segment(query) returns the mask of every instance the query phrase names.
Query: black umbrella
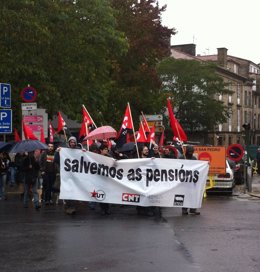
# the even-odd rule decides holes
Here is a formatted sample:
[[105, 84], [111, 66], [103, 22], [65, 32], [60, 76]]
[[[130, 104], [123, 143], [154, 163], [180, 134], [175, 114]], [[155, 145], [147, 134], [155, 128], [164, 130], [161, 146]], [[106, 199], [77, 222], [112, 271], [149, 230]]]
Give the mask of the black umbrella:
[[14, 145], [9, 152], [10, 153], [15, 153], [30, 152], [34, 151], [38, 149], [48, 149], [48, 146], [45, 144], [37, 140], [25, 140], [18, 142], [14, 144]]
[[133, 151], [136, 147], [135, 142], [128, 142], [130, 143], [126, 143], [121, 146], [123, 147], [118, 148], [118, 151], [121, 152], [128, 152]]
[[8, 142], [0, 141], [0, 151], [2, 152], [7, 151], [8, 152], [11, 148], [13, 146], [14, 142]]

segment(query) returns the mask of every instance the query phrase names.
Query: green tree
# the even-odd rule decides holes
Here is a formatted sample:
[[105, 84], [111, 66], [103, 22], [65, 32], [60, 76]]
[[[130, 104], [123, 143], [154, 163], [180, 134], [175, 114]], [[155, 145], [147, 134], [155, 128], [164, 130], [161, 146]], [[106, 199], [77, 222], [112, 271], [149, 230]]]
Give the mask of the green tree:
[[[1, 82], [9, 82], [12, 86], [12, 103], [14, 108], [19, 109], [21, 100], [19, 96], [22, 88], [30, 84], [38, 90], [38, 98], [37, 102], [39, 106], [47, 109], [50, 116], [60, 110], [64, 112], [73, 118], [81, 119], [81, 104], [85, 104], [93, 115], [99, 117], [98, 113], [106, 106], [108, 99], [107, 97], [111, 88], [111, 71], [113, 64], [112, 59], [116, 59], [127, 50], [127, 43], [123, 33], [115, 29], [116, 23], [112, 8], [107, 0], [70, 1], [50, 0], [2, 0], [0, 11], [0, 51], [1, 55], [0, 66], [0, 72]], [[17, 110], [14, 114], [17, 123], [21, 112]]]
[[223, 94], [231, 93], [226, 87], [224, 81], [216, 72], [216, 67], [214, 64], [210, 63], [201, 62], [193, 60], [176, 60], [172, 58], [167, 58], [160, 63], [157, 68], [163, 82], [162, 91], [172, 98], [175, 114], [185, 131], [189, 132], [202, 131], [212, 131], [216, 125], [227, 121], [228, 115], [228, 108], [224, 105], [222, 101], [218, 100], [217, 96]]
[[[158, 62], [170, 54], [170, 36], [176, 32], [172, 29], [162, 26], [161, 19], [161, 14], [165, 11], [166, 6], [160, 8], [156, 0], [128, 0], [124, 1], [118, 0], [110, 0], [113, 8], [115, 9], [115, 14], [117, 21], [117, 29], [125, 33], [129, 46], [127, 54], [117, 59], [112, 75], [115, 84], [113, 90], [110, 94], [110, 100], [113, 111], [107, 110], [108, 115], [111, 119], [113, 115], [118, 125], [122, 123], [122, 118], [127, 102], [131, 104], [131, 109], [134, 121], [137, 121], [141, 111], [147, 114], [157, 113], [162, 107], [162, 103], [160, 89], [160, 80], [156, 71], [156, 66]], [[117, 97], [116, 102], [114, 97]]]

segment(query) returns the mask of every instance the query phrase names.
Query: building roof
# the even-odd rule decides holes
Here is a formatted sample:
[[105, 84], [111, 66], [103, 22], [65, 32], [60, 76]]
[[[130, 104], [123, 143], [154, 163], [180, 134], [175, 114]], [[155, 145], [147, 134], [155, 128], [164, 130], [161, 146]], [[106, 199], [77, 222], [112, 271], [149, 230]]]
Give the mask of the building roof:
[[171, 57], [173, 57], [175, 59], [193, 60], [201, 61], [201, 59], [200, 59], [195, 56], [193, 56], [189, 54], [185, 53], [175, 49], [171, 48]]

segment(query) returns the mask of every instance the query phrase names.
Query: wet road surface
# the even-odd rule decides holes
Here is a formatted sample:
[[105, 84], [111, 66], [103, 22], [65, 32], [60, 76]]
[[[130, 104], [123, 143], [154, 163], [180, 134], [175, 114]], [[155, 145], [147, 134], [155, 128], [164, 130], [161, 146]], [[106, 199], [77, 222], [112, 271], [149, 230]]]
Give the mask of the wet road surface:
[[92, 211], [85, 202], [80, 205], [78, 212], [75, 216], [69, 216], [64, 213], [62, 206], [50, 206], [37, 211], [30, 207], [26, 210], [17, 196], [13, 196], [6, 201], [0, 201], [0, 269], [5, 272], [24, 271], [28, 272], [35, 271], [114, 271], [160, 272], [176, 271], [180, 272], [197, 271], [204, 272], [241, 271], [259, 272], [260, 232], [260, 203], [259, 199], [232, 197], [217, 197], [207, 198], [204, 202], [200, 216], [181, 216], [181, 210], [176, 208], [164, 208], [162, 212], [162, 218], [137, 214], [135, 207], [131, 206], [121, 207], [117, 205], [112, 206], [112, 214], [107, 216], [101, 215], [99, 207]]

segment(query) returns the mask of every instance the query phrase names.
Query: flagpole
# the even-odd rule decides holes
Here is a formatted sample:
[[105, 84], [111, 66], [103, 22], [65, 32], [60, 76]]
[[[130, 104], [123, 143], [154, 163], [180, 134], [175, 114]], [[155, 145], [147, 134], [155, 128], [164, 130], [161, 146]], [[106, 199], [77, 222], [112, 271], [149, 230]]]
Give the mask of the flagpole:
[[90, 115], [88, 111], [84, 105], [83, 103], [82, 106], [87, 113], [95, 127], [96, 129], [97, 127], [95, 123]]
[[[174, 124], [178, 134], [178, 136], [180, 140], [181, 146], [183, 153], [184, 158], [186, 159], [186, 158], [183, 145], [183, 141], [181, 139], [179, 130], [177, 125], [176, 122]], [[168, 98], [169, 100], [170, 103], [170, 98]]]
[[142, 128], [145, 139], [147, 142], [147, 139], [144, 128], [142, 122], [140, 122], [140, 124]]
[[[85, 122], [84, 121], [87, 137], [89, 133], [88, 129], [88, 125], [87, 122]], [[89, 141], [87, 138], [87, 149], [89, 152]]]
[[136, 149], [138, 158], [140, 158], [139, 153], [139, 152], [136, 139], [134, 126], [132, 117], [131, 110], [129, 102], [127, 104], [129, 108], [129, 112], [133, 128], [134, 142], [135, 140]]
[[150, 128], [144, 115], [142, 111], [141, 110], [141, 114], [144, 121], [146, 125], [149, 130], [150, 133]]
[[64, 136], [65, 138], [66, 143], [67, 141], [67, 136], [64, 128], [63, 129]]
[[[185, 159], [186, 159], [186, 158], [183, 145], [183, 141], [181, 140], [180, 140], [182, 151], [183, 151], [183, 155]], [[177, 125], [175, 123], [176, 128], [179, 138], [179, 139], [181, 139], [180, 136], [179, 130]]]
[[[151, 136], [150, 139], [149, 149], [151, 149], [152, 145], [152, 144], [156, 144], [156, 142], [152, 140], [151, 141]], [[155, 135], [155, 125], [155, 123], [153, 127], [154, 127], [153, 129]], [[151, 134], [151, 131], [150, 132]]]
[[164, 140], [164, 135], [165, 127], [163, 126], [162, 125], [163, 129], [159, 142], [159, 144], [157, 145], [162, 146], [163, 146]]

